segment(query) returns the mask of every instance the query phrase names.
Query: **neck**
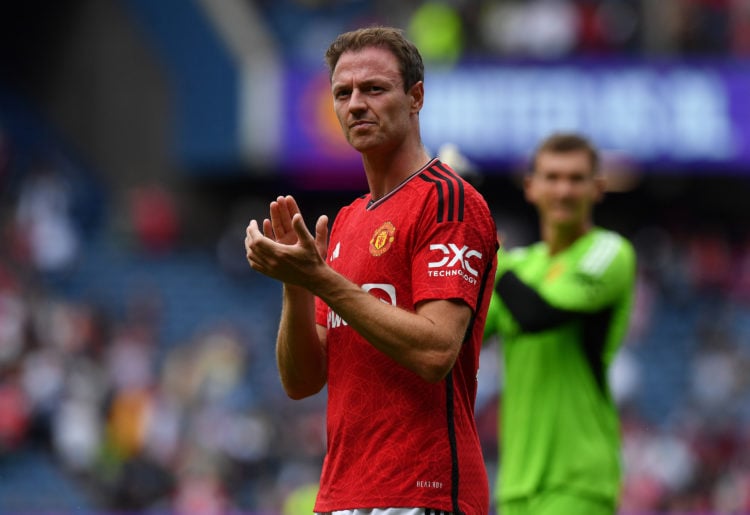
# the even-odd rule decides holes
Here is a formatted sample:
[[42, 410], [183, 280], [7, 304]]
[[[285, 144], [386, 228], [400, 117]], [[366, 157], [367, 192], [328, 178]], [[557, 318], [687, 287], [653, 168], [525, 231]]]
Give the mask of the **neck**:
[[548, 250], [550, 255], [554, 255], [565, 250], [575, 243], [578, 239], [590, 231], [592, 227], [592, 222], [587, 222], [579, 226], [569, 227], [559, 227], [548, 225], [542, 225], [541, 232], [543, 241], [547, 244]]
[[430, 156], [421, 144], [411, 149], [390, 153], [363, 153], [362, 158], [372, 200], [378, 200], [389, 193], [410, 176], [429, 162]]

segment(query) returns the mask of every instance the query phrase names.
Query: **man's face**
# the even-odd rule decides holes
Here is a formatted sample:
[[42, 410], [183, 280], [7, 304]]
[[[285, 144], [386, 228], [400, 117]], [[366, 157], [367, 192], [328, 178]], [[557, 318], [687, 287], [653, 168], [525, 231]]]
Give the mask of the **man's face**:
[[423, 99], [423, 82], [418, 82], [406, 93], [396, 57], [386, 49], [375, 47], [368, 47], [356, 52], [348, 51], [341, 55], [332, 75], [331, 81], [335, 112], [347, 140], [356, 150], [363, 152], [392, 149], [401, 143], [412, 128], [412, 115], [416, 115], [421, 108]]
[[589, 223], [593, 206], [603, 196], [603, 183], [600, 177], [594, 173], [588, 154], [582, 151], [558, 152], [545, 151], [538, 155], [535, 170], [526, 180], [525, 188], [527, 200], [536, 206], [543, 223], [561, 228], [578, 228]]

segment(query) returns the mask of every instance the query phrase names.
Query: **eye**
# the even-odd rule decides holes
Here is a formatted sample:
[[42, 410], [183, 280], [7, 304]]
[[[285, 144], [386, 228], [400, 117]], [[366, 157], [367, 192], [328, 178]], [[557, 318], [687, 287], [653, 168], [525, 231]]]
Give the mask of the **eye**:
[[571, 182], [575, 184], [582, 184], [586, 182], [588, 178], [589, 177], [585, 174], [577, 174], [571, 177]]
[[339, 89], [341, 90], [336, 90], [334, 93], [334, 98], [338, 100], [339, 99], [343, 99], [347, 98], [350, 94], [350, 90], [344, 89]]

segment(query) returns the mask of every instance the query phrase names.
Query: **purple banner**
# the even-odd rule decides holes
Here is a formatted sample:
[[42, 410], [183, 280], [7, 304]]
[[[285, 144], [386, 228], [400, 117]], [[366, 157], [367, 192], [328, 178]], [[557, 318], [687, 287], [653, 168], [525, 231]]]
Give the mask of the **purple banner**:
[[[421, 119], [424, 142], [434, 154], [445, 143], [452, 144], [486, 173], [500, 173], [527, 157], [539, 140], [554, 131], [573, 130], [586, 134], [606, 152], [616, 154], [640, 166], [694, 171], [750, 172], [750, 65], [742, 62], [714, 64], [654, 63], [584, 63], [547, 65], [513, 64], [475, 65], [428, 73], [425, 82], [426, 97]], [[284, 135], [286, 141], [281, 163], [286, 172], [333, 184], [359, 180], [362, 174], [359, 156], [345, 142], [333, 112], [328, 79], [325, 72], [288, 71], [286, 79], [286, 98], [293, 100], [286, 106]]]

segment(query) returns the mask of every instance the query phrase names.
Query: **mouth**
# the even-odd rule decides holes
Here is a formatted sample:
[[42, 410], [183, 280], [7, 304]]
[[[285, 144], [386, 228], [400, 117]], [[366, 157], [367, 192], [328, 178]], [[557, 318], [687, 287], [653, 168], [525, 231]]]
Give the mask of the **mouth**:
[[554, 205], [552, 209], [556, 212], [561, 213], [559, 212], [566, 213], [570, 213], [574, 212], [574, 207], [569, 205], [561, 204], [559, 205]]
[[349, 128], [351, 129], [355, 129], [359, 127], [368, 126], [373, 125], [373, 122], [371, 122], [363, 120], [358, 120], [349, 124]]

